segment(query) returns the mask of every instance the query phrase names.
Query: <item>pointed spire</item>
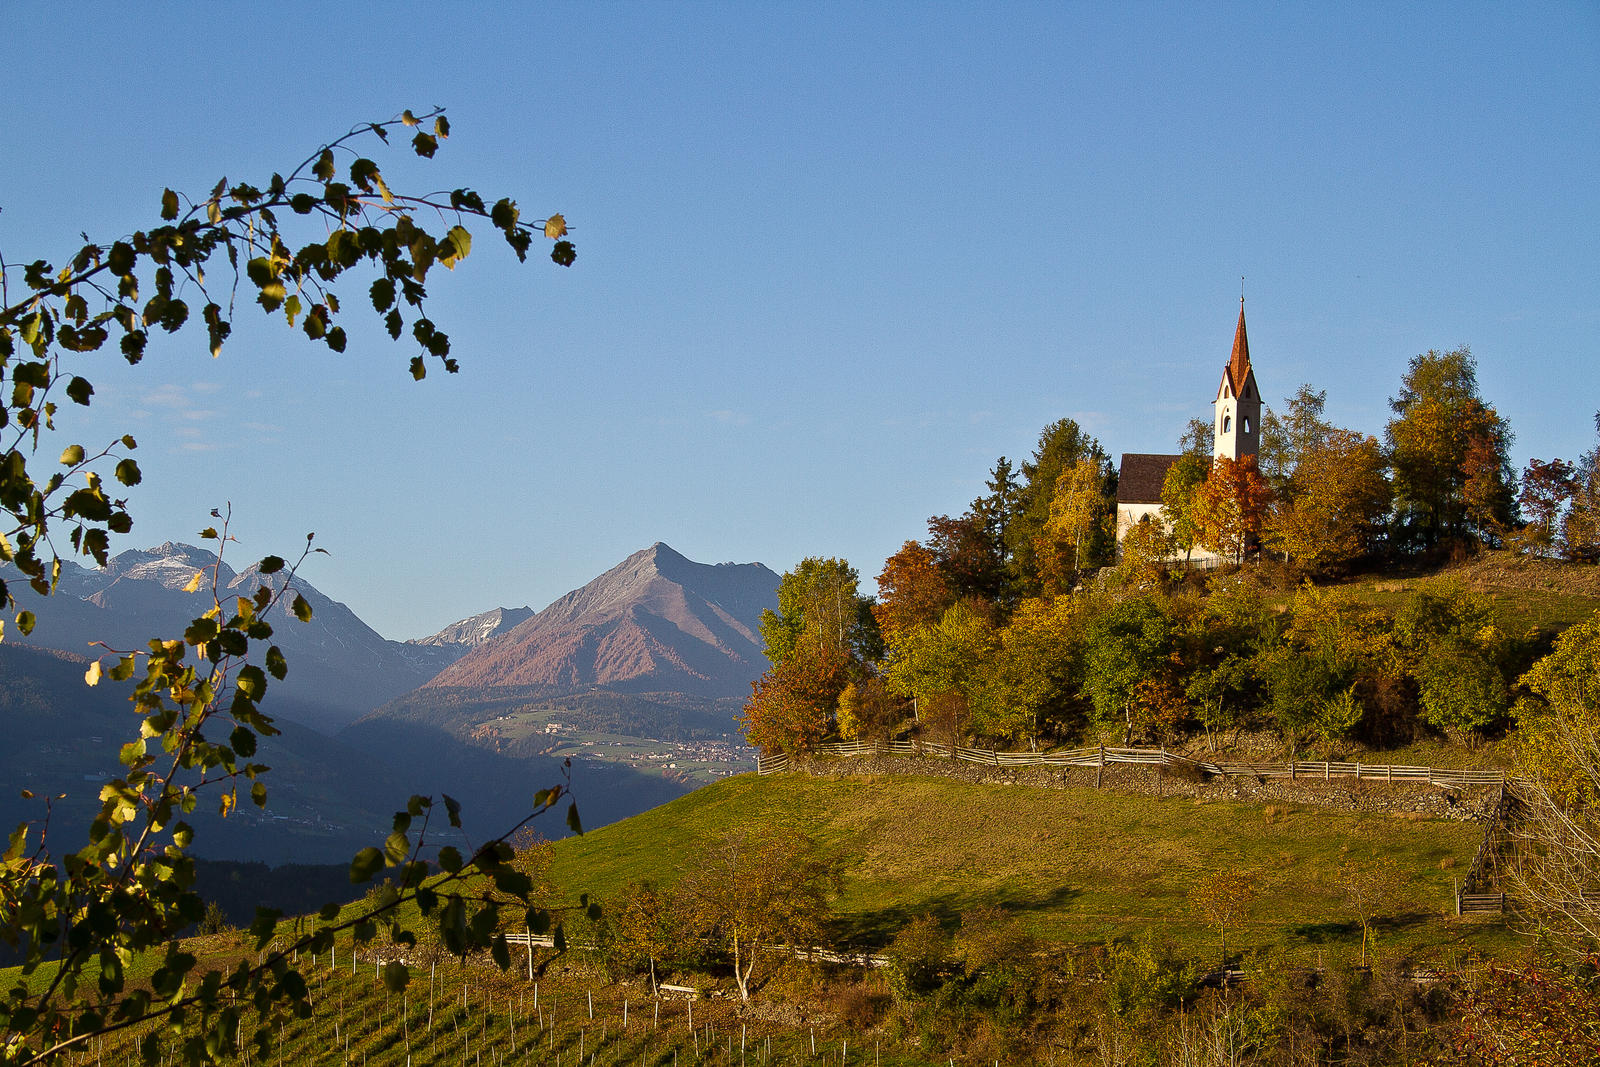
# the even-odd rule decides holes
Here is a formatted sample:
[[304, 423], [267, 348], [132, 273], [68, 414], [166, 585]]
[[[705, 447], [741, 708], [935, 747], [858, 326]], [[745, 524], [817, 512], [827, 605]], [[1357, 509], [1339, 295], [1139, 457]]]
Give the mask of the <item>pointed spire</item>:
[[1250, 368], [1249, 354], [1244, 311], [1244, 301], [1241, 295], [1241, 306], [1231, 358], [1228, 367], [1228, 374], [1235, 396], [1240, 395]]

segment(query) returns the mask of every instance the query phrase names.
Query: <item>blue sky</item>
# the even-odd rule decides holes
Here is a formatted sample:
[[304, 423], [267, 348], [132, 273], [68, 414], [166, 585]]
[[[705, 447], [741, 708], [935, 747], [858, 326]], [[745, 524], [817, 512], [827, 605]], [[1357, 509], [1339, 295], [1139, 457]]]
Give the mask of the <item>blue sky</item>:
[[528, 214], [565, 213], [580, 253], [571, 271], [515, 259], [489, 239], [432, 292], [463, 372], [411, 383], [406, 350], [353, 310], [350, 351], [333, 357], [246, 308], [221, 359], [210, 359], [201, 333], [164, 340], [137, 369], [91, 356], [95, 409], [64, 421], [62, 442], [135, 432], [147, 482], [132, 498], [137, 525], [119, 548], [194, 537], [211, 507], [232, 501], [244, 558], [293, 548], [311, 529], [326, 549], [307, 576], [391, 637], [415, 637], [494, 605], [542, 605], [658, 539], [704, 562], [759, 560], [781, 571], [807, 555], [844, 555], [869, 579], [929, 515], [964, 510], [998, 455], [1024, 459], [1047, 422], [1075, 417], [1111, 451], [1169, 451], [1188, 417], [1208, 414], [1245, 284], [1253, 360], [1268, 402], [1311, 381], [1336, 422], [1379, 435], [1407, 360], [1426, 349], [1472, 345], [1484, 396], [1512, 421], [1517, 463], [1590, 449], [1600, 388], [1600, 9], [1589, 3], [1508, 5], [648, 4], [518, 5], [14, 5], [0, 84], [10, 120], [0, 163], [0, 250], [9, 262], [67, 258], [82, 232], [106, 241], [152, 221], [164, 186], [202, 194], [220, 177], [261, 182], [358, 122], [445, 104], [455, 135], [426, 168], [393, 151], [375, 156], [397, 183], [515, 196]]

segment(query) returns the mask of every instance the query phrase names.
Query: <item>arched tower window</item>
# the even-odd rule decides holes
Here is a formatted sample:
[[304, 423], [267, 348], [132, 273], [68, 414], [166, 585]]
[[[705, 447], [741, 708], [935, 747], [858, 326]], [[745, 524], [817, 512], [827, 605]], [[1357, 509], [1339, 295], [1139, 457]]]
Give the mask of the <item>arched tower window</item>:
[[1225, 433], [1230, 432], [1231, 428], [1231, 415], [1224, 413], [1222, 421], [1222, 431]]
[[1249, 416], [1245, 415], [1242, 420], [1243, 431], [1246, 435], [1252, 432], [1251, 424]]

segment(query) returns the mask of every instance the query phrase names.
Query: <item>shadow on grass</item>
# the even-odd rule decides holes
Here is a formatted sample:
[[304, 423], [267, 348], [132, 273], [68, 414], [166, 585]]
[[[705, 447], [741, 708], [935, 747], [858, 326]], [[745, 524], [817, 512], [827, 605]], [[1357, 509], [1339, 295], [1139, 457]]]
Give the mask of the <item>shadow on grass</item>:
[[947, 932], [959, 927], [961, 914], [975, 907], [999, 907], [1017, 917], [1032, 912], [1046, 912], [1062, 907], [1081, 896], [1081, 890], [1067, 886], [1060, 886], [1047, 892], [1026, 892], [1010, 889], [986, 889], [969, 893], [950, 893], [922, 902], [917, 907], [891, 907], [840, 917], [834, 925], [839, 941], [863, 947], [877, 948], [887, 944], [899, 930], [921, 915], [932, 915]]
[[[1288, 928], [1291, 941], [1299, 941], [1310, 944], [1328, 944], [1359, 940], [1361, 936], [1361, 925], [1357, 920], [1352, 919], [1344, 922], [1327, 922], [1292, 926]], [[1373, 929], [1378, 935], [1391, 934], [1424, 926], [1438, 917], [1428, 913], [1415, 912], [1400, 915], [1379, 917], [1372, 922]]]

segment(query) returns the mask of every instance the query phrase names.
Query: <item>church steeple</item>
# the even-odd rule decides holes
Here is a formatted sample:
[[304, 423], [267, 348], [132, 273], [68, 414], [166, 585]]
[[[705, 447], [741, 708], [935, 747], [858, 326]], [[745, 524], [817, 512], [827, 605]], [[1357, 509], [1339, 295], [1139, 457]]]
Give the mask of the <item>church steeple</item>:
[[1246, 377], [1250, 369], [1249, 352], [1245, 320], [1243, 299], [1241, 296], [1241, 305], [1228, 372], [1236, 395], [1242, 391]]
[[1234, 460], [1257, 453], [1259, 444], [1261, 401], [1250, 360], [1242, 295], [1241, 306], [1230, 360], [1224, 369], [1215, 407], [1213, 458], [1225, 456]]

